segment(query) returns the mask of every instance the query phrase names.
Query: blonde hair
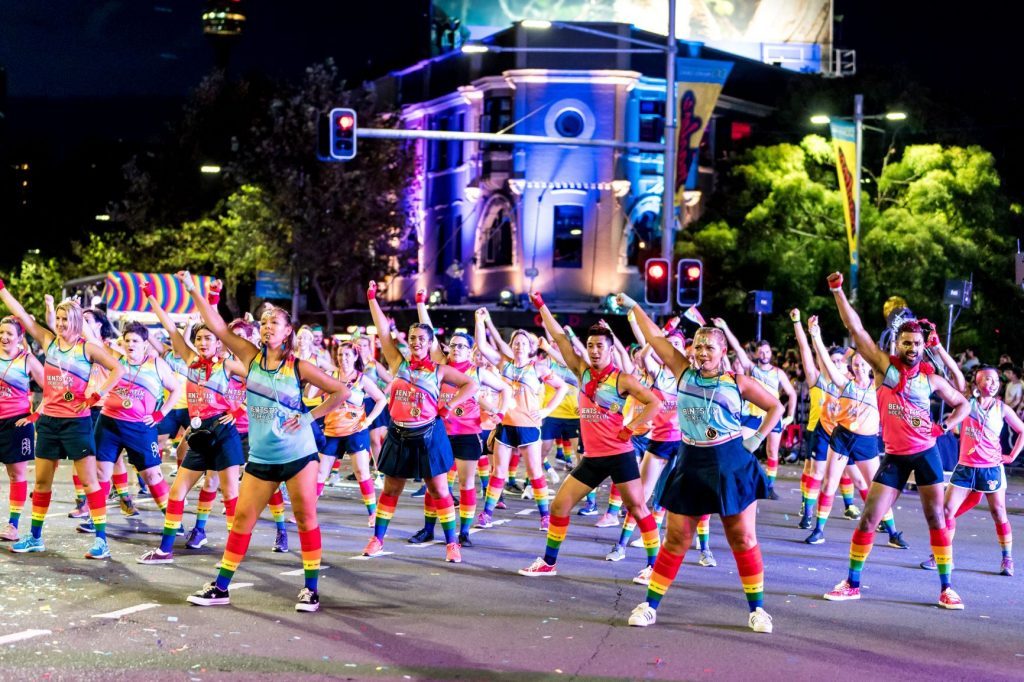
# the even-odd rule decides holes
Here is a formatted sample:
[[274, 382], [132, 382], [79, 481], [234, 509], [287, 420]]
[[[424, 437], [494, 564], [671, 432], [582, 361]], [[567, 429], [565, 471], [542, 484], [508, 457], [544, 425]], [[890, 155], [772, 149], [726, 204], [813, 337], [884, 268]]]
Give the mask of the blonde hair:
[[697, 336], [701, 336], [712, 337], [716, 340], [716, 344], [722, 348], [727, 350], [728, 346], [726, 337], [723, 331], [716, 327], [709, 327], [705, 326], [700, 328], [694, 333], [693, 343], [695, 343]]
[[73, 299], [66, 299], [56, 306], [55, 312], [64, 311], [68, 321], [68, 328], [69, 332], [77, 336], [82, 334], [83, 324], [83, 312], [81, 307], [77, 300]]

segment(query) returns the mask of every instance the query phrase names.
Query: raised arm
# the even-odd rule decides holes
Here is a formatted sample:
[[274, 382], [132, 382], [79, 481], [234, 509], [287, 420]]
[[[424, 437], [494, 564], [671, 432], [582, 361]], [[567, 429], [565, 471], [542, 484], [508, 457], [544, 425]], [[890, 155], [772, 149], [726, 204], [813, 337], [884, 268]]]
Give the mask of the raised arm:
[[475, 313], [475, 334], [477, 347], [486, 360], [495, 366], [499, 365], [502, 360], [501, 354], [491, 346], [487, 338], [487, 327], [486, 323], [489, 318], [489, 314], [486, 308], [478, 308]]
[[[420, 289], [415, 292], [415, 298], [418, 320], [422, 324], [426, 324], [434, 328], [426, 306], [427, 297], [426, 290]], [[432, 339], [430, 350], [431, 360], [438, 364], [446, 363], [446, 356], [442, 350], [435, 334]]]
[[[192, 275], [186, 271], [181, 271], [175, 275], [182, 283], [184, 288], [190, 295], [206, 325], [244, 366], [248, 366], [259, 353], [259, 349], [249, 341], [231, 332], [215, 306], [211, 305], [207, 299], [198, 288]], [[215, 281], [212, 285], [217, 292], [221, 285], [219, 281]]]
[[798, 347], [801, 362], [808, 387], [811, 387], [817, 384], [820, 373], [805, 332], [801, 324], [801, 315], [799, 309], [794, 309], [790, 311], [790, 317], [794, 324], [794, 332]]
[[844, 325], [852, 337], [857, 350], [877, 373], [884, 373], [889, 367], [889, 359], [887, 354], [879, 348], [863, 326], [861, 319], [848, 300], [842, 287], [843, 278], [841, 273], [836, 272], [828, 277], [829, 287], [834, 296], [839, 313]]
[[493, 341], [495, 348], [504, 356], [509, 359], [513, 358], [513, 353], [510, 346], [504, 340], [493, 323], [492, 319], [488, 313], [485, 319], [487, 330]]
[[753, 368], [753, 364], [742, 345], [735, 336], [723, 318], [712, 318], [712, 322], [714, 326], [723, 331], [729, 345], [736, 355], [738, 361], [744, 372], [749, 374]]
[[[167, 313], [159, 304], [155, 296], [155, 290], [150, 282], [146, 282], [142, 287], [150, 307], [167, 333], [174, 353], [188, 364], [194, 362], [197, 356], [195, 352], [188, 344], [185, 338], [179, 331]], [[151, 342], [155, 336], [150, 335]], [[154, 342], [154, 347], [160, 349]]]
[[840, 372], [832, 361], [829, 353], [823, 342], [817, 316], [811, 316], [808, 320], [808, 327], [813, 344], [818, 357], [818, 361], [829, 379], [838, 389], [842, 390], [850, 381], [849, 377]]
[[677, 350], [662, 334], [661, 330], [650, 318], [643, 309], [638, 306], [636, 302], [624, 293], [619, 293], [616, 297], [617, 304], [633, 314], [637, 325], [641, 331], [642, 341], [650, 344], [677, 378], [682, 376], [683, 372], [689, 367], [689, 363], [685, 355]]
[[369, 307], [374, 324], [378, 331], [383, 356], [391, 372], [397, 371], [403, 359], [389, 332], [390, 324], [382, 310], [376, 298], [377, 294], [377, 281], [370, 281], [367, 290], [367, 296]]
[[958, 364], [949, 354], [942, 344], [934, 325], [927, 319], [919, 320], [926, 337], [926, 351], [937, 355], [945, 367], [946, 372], [952, 385], [961, 393], [966, 392], [966, 380]]
[[53, 296], [49, 294], [44, 294], [45, 314], [45, 321], [48, 329], [55, 333], [56, 327], [56, 318], [55, 301]]
[[532, 292], [531, 299], [541, 316], [544, 328], [553, 339], [561, 354], [565, 365], [570, 371], [579, 376], [585, 368], [581, 363], [569, 338], [550, 312], [539, 292]]
[[51, 341], [55, 338], [54, 334], [37, 323], [32, 316], [28, 314], [20, 303], [10, 292], [6, 287], [2, 279], [0, 279], [0, 299], [8, 309], [20, 322], [22, 326], [31, 337], [45, 350]]

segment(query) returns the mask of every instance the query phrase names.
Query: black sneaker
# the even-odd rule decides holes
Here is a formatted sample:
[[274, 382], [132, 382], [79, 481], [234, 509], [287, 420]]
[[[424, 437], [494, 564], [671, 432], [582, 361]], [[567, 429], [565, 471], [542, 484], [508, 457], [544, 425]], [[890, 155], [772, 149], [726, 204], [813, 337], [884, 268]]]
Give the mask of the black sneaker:
[[345, 480], [348, 481], [356, 481], [356, 476], [354, 472], [346, 476]]
[[468, 531], [465, 533], [460, 533], [458, 537], [458, 544], [460, 544], [462, 548], [473, 547], [473, 543], [470, 539]]
[[512, 480], [508, 480], [505, 485], [505, 490], [515, 493], [521, 494], [523, 492], [523, 488], [516, 482]]
[[230, 604], [229, 591], [219, 589], [213, 581], [201, 588], [187, 597], [187, 602], [201, 606], [226, 605]]
[[822, 544], [826, 541], [823, 532], [819, 529], [815, 529], [804, 541], [805, 543], [813, 545], [817, 545]]
[[773, 486], [769, 487], [767, 493], [768, 497], [767, 499], [771, 500], [776, 501], [780, 499], [779, 495], [776, 492]]
[[425, 527], [422, 528], [407, 540], [411, 544], [423, 544], [434, 540], [434, 531]]
[[319, 611], [320, 607], [318, 592], [304, 587], [299, 593], [297, 602], [294, 610], [302, 612], [314, 612]]
[[899, 531], [889, 534], [888, 546], [899, 549], [909, 549], [909, 545], [902, 539], [902, 531]]

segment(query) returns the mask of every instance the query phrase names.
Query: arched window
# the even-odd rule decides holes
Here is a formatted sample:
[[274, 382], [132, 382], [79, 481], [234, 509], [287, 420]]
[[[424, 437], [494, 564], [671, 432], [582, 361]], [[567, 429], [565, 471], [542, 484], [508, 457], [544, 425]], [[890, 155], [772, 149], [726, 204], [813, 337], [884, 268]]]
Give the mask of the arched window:
[[514, 247], [515, 212], [511, 202], [504, 195], [496, 194], [489, 198], [482, 213], [477, 232], [477, 267], [484, 269], [513, 265]]

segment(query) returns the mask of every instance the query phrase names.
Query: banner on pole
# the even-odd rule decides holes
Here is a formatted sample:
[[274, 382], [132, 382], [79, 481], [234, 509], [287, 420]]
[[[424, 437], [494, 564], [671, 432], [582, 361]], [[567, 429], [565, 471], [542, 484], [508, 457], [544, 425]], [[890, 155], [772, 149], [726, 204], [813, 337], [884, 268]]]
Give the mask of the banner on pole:
[[[185, 315], [198, 312], [189, 294], [184, 289], [180, 281], [171, 274], [158, 273], [110, 272], [106, 278], [103, 297], [109, 313], [144, 313], [150, 311], [142, 286], [147, 282], [153, 285], [158, 302], [162, 308], [172, 315]], [[214, 278], [207, 276], [197, 276], [197, 285], [201, 294], [205, 296]]]
[[716, 103], [733, 65], [731, 62], [689, 58], [678, 58], [676, 64], [677, 112], [677, 147], [675, 201], [677, 207], [683, 205], [683, 191], [696, 189], [699, 148]]
[[854, 123], [845, 121], [833, 121], [830, 125], [833, 146], [836, 158], [837, 175], [841, 196], [851, 265], [856, 263], [856, 249], [857, 239], [855, 234], [856, 194], [860, 189], [859, 166], [857, 161], [859, 157], [856, 145], [856, 128]]

